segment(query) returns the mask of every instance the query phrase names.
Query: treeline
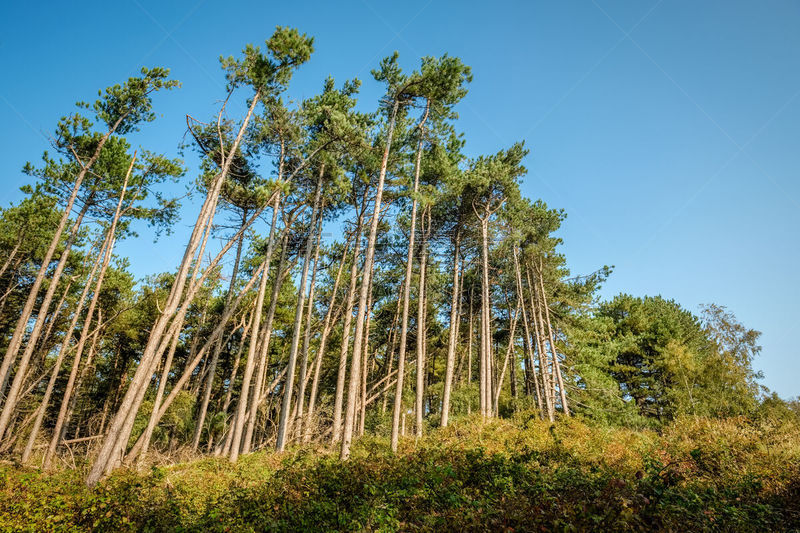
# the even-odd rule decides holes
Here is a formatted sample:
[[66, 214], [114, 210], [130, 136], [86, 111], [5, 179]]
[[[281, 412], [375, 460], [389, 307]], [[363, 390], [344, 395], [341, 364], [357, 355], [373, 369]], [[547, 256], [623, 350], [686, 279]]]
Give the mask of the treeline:
[[[166, 182], [189, 179], [183, 162], [143, 148], [134, 149], [125, 137], [154, 121], [153, 95], [179, 87], [164, 68], [142, 69], [140, 76], [106, 89], [94, 104], [81, 103], [59, 122], [41, 162], [23, 169], [33, 179], [22, 201], [0, 212], [0, 328], [2, 335], [0, 453], [49, 469], [83, 454], [92, 462], [87, 482], [93, 485], [118, 465], [186, 451], [236, 458], [257, 449], [318, 441], [337, 446], [347, 460], [353, 439], [368, 432], [388, 436], [394, 451], [403, 435], [417, 435], [473, 411], [488, 419], [531, 408], [548, 421], [576, 415], [638, 426], [656, 426], [684, 413], [725, 417], [759, 410], [762, 394], [751, 366], [759, 334], [742, 326], [723, 308], [709, 305], [699, 318], [667, 299], [624, 296], [598, 303], [596, 294], [611, 268], [576, 277], [568, 271], [555, 234], [566, 214], [520, 195], [526, 149], [522, 141], [490, 155], [467, 158], [455, 111], [473, 77], [469, 67], [453, 56], [424, 57], [417, 71], [403, 73], [396, 54], [382, 60], [372, 75], [386, 89], [374, 112], [361, 112], [356, 100], [361, 82], [324, 80], [320, 94], [295, 103], [290, 97], [291, 75], [312, 56], [313, 38], [280, 26], [262, 48], [247, 45], [241, 56], [221, 59], [228, 91], [216, 117], [187, 116], [186, 150], [195, 150], [202, 161], [193, 188], [202, 201], [181, 262], [174, 270], [136, 282], [113, 247], [120, 239], [137, 238], [133, 226], [145, 222], [157, 232], [168, 231], [178, 218], [179, 202], [162, 191]], [[333, 242], [322, 229], [338, 222], [344, 228]], [[232, 109], [239, 93], [248, 98], [242, 111]]]

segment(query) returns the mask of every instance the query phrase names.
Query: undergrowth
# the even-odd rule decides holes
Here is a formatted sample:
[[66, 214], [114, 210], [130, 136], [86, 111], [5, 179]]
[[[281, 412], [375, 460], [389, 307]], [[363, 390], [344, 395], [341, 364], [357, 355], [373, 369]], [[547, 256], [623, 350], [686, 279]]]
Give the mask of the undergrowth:
[[405, 439], [397, 455], [389, 454], [387, 440], [369, 436], [358, 441], [351, 459], [343, 464], [334, 452], [316, 448], [297, 448], [285, 453], [259, 452], [245, 456], [235, 466], [223, 459], [206, 459], [143, 471], [121, 470], [92, 490], [83, 486], [84, 467], [50, 474], [11, 465], [0, 466], [0, 531], [325, 531], [348, 530], [410, 531], [576, 531], [595, 530], [618, 531], [757, 531], [800, 530], [800, 427], [745, 419], [681, 418], [658, 433], [590, 425], [572, 418], [551, 425], [521, 413], [511, 419], [481, 423], [478, 418], [466, 419], [417, 441]]

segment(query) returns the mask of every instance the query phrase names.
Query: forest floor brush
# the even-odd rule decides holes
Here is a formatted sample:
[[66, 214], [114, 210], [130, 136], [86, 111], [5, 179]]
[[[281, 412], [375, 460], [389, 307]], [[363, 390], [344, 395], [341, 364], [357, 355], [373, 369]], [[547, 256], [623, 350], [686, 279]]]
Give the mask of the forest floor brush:
[[421, 439], [402, 439], [397, 455], [389, 452], [388, 436], [362, 438], [355, 443], [350, 461], [339, 461], [337, 450], [309, 446], [292, 448], [286, 452], [255, 452], [232, 464], [224, 459], [203, 459], [144, 471], [120, 470], [91, 490], [83, 484], [84, 469], [78, 468], [49, 475], [8, 464], [0, 465], [0, 530], [5, 531], [444, 531], [587, 531], [784, 531], [800, 529], [800, 427], [795, 421], [775, 420], [681, 418], [657, 433], [594, 425], [576, 419], [542, 422], [536, 416], [519, 413], [511, 419], [481, 423], [478, 416], [460, 420]]

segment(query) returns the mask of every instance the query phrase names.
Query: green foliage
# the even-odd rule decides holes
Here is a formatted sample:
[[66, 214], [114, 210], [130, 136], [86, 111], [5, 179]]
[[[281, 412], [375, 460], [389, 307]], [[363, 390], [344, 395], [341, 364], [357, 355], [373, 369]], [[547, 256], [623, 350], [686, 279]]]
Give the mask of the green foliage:
[[230, 91], [241, 85], [248, 85], [265, 97], [271, 97], [284, 89], [290, 80], [294, 69], [307, 61], [313, 51], [313, 38], [302, 35], [295, 29], [278, 26], [272, 36], [265, 42], [269, 55], [264, 55], [258, 47], [248, 44], [243, 51], [243, 58], [238, 60], [232, 57], [220, 58], [221, 65], [225, 71]]
[[479, 423], [476, 418], [467, 419], [420, 441], [404, 440], [397, 456], [387, 453], [384, 439], [363, 439], [354, 450], [353, 459], [344, 463], [319, 450], [304, 448], [282, 454], [260, 452], [246, 457], [237, 466], [220, 459], [208, 459], [146, 472], [121, 471], [94, 489], [86, 489], [75, 470], [49, 476], [8, 466], [0, 467], [0, 529], [7, 531], [53, 530], [178, 531], [341, 531], [374, 530], [386, 531], [585, 530], [641, 531], [664, 530], [780, 531], [800, 527], [799, 501], [800, 448], [798, 420], [786, 427], [745, 419], [680, 418], [660, 434], [586, 425], [575, 420], [552, 425], [539, 421], [531, 412], [521, 412], [510, 422]]
[[114, 129], [119, 134], [123, 135], [137, 130], [139, 124], [143, 122], [151, 122], [156, 118], [152, 110], [152, 93], [159, 90], [176, 88], [181, 84], [177, 81], [168, 79], [169, 69], [158, 67], [150, 69], [143, 67], [141, 71], [141, 77], [132, 77], [123, 85], [118, 84], [107, 88], [104, 93], [99, 91], [100, 98], [94, 103], [93, 107], [98, 119], [105, 123], [109, 129]]
[[673, 302], [659, 297], [638, 298], [622, 294], [609, 302], [601, 303], [594, 314], [575, 318], [569, 330], [570, 342], [567, 350], [574, 364], [578, 378], [577, 396], [586, 413], [596, 418], [637, 426], [663, 423], [683, 414], [690, 414], [721, 417], [752, 414], [756, 408], [759, 391], [755, 381], [759, 376], [751, 367], [753, 359], [760, 349], [757, 343], [759, 332], [745, 328], [729, 313], [717, 306], [706, 306], [700, 318]]

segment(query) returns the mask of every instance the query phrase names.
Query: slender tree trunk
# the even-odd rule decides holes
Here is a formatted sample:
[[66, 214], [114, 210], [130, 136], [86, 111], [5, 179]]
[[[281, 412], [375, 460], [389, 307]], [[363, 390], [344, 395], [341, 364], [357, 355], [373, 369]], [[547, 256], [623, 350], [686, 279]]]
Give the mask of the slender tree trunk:
[[427, 238], [429, 231], [429, 225], [426, 229], [424, 221], [428, 210], [427, 206], [421, 213], [421, 228], [423, 235], [420, 245], [420, 267], [418, 291], [417, 328], [416, 384], [415, 405], [415, 434], [417, 438], [422, 437], [423, 426], [425, 379], [426, 361], [425, 352], [427, 341], [426, 337], [425, 318], [426, 286], [427, 254]]
[[550, 379], [548, 367], [548, 358], [545, 343], [542, 322], [530, 275], [530, 271], [528, 268], [526, 275], [528, 281], [531, 303], [533, 310], [533, 316], [536, 334], [540, 371], [543, 389], [543, 394], [547, 411], [547, 416], [549, 421], [554, 421], [554, 392], [552, 380]]
[[[467, 380], [468, 386], [471, 386], [473, 372], [472, 367], [473, 340], [474, 330], [473, 316], [474, 302], [474, 284], [470, 289], [470, 298], [469, 321], [468, 348], [468, 352], [467, 356], [468, 362]], [[468, 415], [471, 414], [471, 394], [467, 405]]]
[[314, 249], [313, 267], [307, 302], [305, 323], [304, 327], [303, 342], [301, 353], [301, 362], [299, 375], [302, 378], [299, 383], [297, 394], [297, 410], [295, 427], [297, 428], [297, 435], [301, 437], [304, 414], [305, 395], [308, 378], [305, 377], [307, 373], [310, 341], [311, 337], [311, 324], [313, 316], [315, 291], [317, 275], [319, 267], [319, 255], [321, 242], [322, 228], [322, 216], [319, 216]]
[[15, 259], [20, 248], [23, 240], [23, 238], [19, 238], [11, 251], [8, 255], [5, 261], [0, 269], [0, 280], [14, 260]]
[[351, 364], [351, 377], [348, 392], [348, 400], [344, 426], [340, 457], [343, 461], [349, 458], [354, 425], [355, 409], [355, 402], [358, 390], [360, 368], [362, 355], [365, 318], [366, 312], [367, 292], [371, 284], [378, 225], [381, 213], [382, 198], [395, 125], [399, 102], [395, 100], [388, 127], [386, 145], [382, 160], [378, 182], [376, 189], [375, 205], [372, 217], [363, 271], [364, 273], [361, 285], [354, 337], [354, 346]]
[[254, 313], [250, 312], [250, 317], [242, 333], [241, 340], [231, 372], [222, 411], [227, 414], [228, 407], [229, 407], [236, 378], [238, 369], [240, 364], [241, 356], [245, 345], [245, 341], [252, 327]]
[[369, 349], [370, 327], [373, 303], [372, 286], [370, 286], [367, 307], [364, 341], [364, 353], [362, 369], [361, 389], [359, 397], [358, 430], [356, 435], [363, 436], [365, 428], [365, 419], [367, 387], [368, 371], [368, 359]]
[[164, 393], [171, 369], [174, 356], [180, 338], [179, 331], [173, 337], [169, 347], [167, 356], [162, 369], [161, 375], [158, 381], [158, 385], [156, 395], [154, 399], [153, 406], [147, 425], [143, 434], [143, 442], [141, 450], [138, 456], [141, 461], [146, 457], [153, 432], [160, 418], [158, 414], [163, 398]]
[[[41, 359], [43, 365], [49, 351], [48, 344], [51, 338], [61, 312], [65, 309], [64, 303], [69, 295], [71, 288], [77, 276], [72, 276], [67, 282], [62, 293], [62, 295], [46, 322], [47, 327], [43, 335], [40, 336], [39, 347], [42, 355]], [[83, 266], [88, 266], [88, 257]], [[105, 238], [101, 246], [106, 246]], [[102, 256], [102, 250], [98, 253], [98, 257]], [[87, 255], [91, 255], [90, 251]]]
[[265, 260], [262, 266], [261, 279], [255, 305], [249, 350], [245, 366], [233, 433], [233, 437], [229, 459], [232, 463], [237, 460], [240, 452], [243, 432], [246, 421], [246, 413], [248, 400], [250, 396], [250, 388], [254, 370], [259, 333], [261, 326], [261, 318], [268, 277], [269, 264]]
[[513, 249], [513, 254], [518, 301], [521, 301], [521, 309], [523, 321], [524, 333], [524, 348], [527, 354], [526, 373], [530, 378], [533, 383], [533, 387], [536, 397], [540, 416], [544, 417], [545, 411], [541, 392], [535, 370], [534, 354], [533, 343], [530, 328], [530, 323], [527, 311], [527, 305], [525, 299], [525, 293], [522, 282], [518, 252], [515, 245]]
[[25, 448], [22, 457], [22, 463], [27, 464], [33, 449], [44, 417], [64, 358], [69, 351], [73, 335], [94, 280], [95, 276], [105, 254], [105, 248], [108, 244], [112, 234], [107, 233], [104, 241], [95, 260], [80, 297], [71, 322], [66, 332], [57, 357], [52, 369], [51, 376], [44, 394]]
[[317, 357], [315, 364], [314, 375], [310, 395], [308, 410], [306, 417], [305, 428], [303, 442], [310, 442], [311, 432], [315, 410], [322, 364], [328, 339], [332, 328], [333, 320], [333, 312], [337, 294], [348, 253], [349, 241], [344, 247], [342, 258], [339, 265], [331, 294], [331, 300], [324, 321]]
[[543, 281], [541, 261], [540, 260], [539, 283], [541, 304], [546, 323], [551, 350], [555, 374], [557, 379], [562, 407], [565, 416], [569, 417], [570, 413], [566, 396], [564, 384], [557, 353], [553, 332], [551, 325], [549, 310], [545, 291]]
[[490, 386], [489, 382], [491, 369], [490, 364], [491, 338], [489, 308], [491, 304], [489, 295], [489, 291], [488, 232], [489, 217], [488, 214], [481, 219], [482, 253], [482, 281], [481, 324], [482, 333], [481, 337], [480, 370], [480, 407], [482, 418], [490, 417], [489, 394], [489, 390]]
[[348, 289], [339, 362], [337, 374], [337, 381], [335, 393], [332, 433], [332, 443], [338, 442], [341, 437], [343, 403], [350, 335], [352, 324], [359, 265], [358, 257], [360, 252], [364, 213], [360, 211], [355, 231], [354, 251], [351, 265], [349, 285]]
[[[281, 256], [272, 286], [271, 299], [267, 319], [262, 327], [254, 326], [253, 333], [253, 342], [258, 346], [258, 338], [262, 341], [258, 354], [258, 366], [255, 385], [252, 389], [252, 399], [250, 403], [250, 410], [247, 414], [247, 424], [242, 448], [244, 453], [249, 453], [252, 441], [252, 437], [255, 426], [262, 386], [268, 362], [269, 342], [274, 314], [281, 285], [281, 277], [286, 255], [286, 246], [282, 246]], [[281, 199], [280, 195], [276, 196], [267, 247], [264, 271], [267, 277], [271, 265], [276, 237], [278, 213]], [[288, 235], [288, 225], [284, 231]]]
[[499, 398], [503, 383], [506, 370], [510, 359], [514, 357], [514, 351], [515, 333], [519, 312], [519, 303], [513, 315], [511, 315], [509, 307], [509, 315], [511, 322], [509, 333], [509, 338], [505, 356], [503, 366], [498, 378], [496, 389], [494, 395], [494, 412], [499, 414]]
[[[288, 242], [289, 232], [284, 232], [283, 246], [281, 255], [276, 272], [276, 282], [273, 284], [269, 308], [261, 337], [261, 349], [259, 357], [259, 370], [257, 380], [257, 388], [259, 395], [257, 405], [257, 410], [263, 403], [267, 394], [264, 388], [264, 384], [265, 376], [270, 364], [270, 349], [273, 326], [280, 291], [286, 277], [291, 273], [293, 266], [286, 268]], [[252, 436], [252, 430], [247, 434]]]
[[457, 229], [454, 243], [453, 264], [453, 285], [451, 302], [450, 323], [448, 339], [448, 347], [443, 396], [441, 418], [441, 427], [447, 427], [449, 418], [451, 390], [453, 381], [453, 374], [455, 363], [455, 357], [457, 338], [457, 324], [459, 320], [458, 312], [459, 310], [459, 260], [461, 232]]
[[[302, 318], [310, 259], [315, 235], [316, 218], [319, 214], [319, 207], [322, 189], [322, 181], [324, 169], [324, 164], [320, 169], [308, 234], [306, 241], [306, 246], [294, 322], [294, 326], [289, 357], [286, 382], [284, 389], [284, 396], [280, 415], [276, 445], [277, 451], [284, 451], [289, 429], [291, 407], [295, 369], [297, 359], [302, 323]], [[305, 377], [301, 375], [301, 380]]]
[[[30, 360], [44, 324], [44, 320], [64, 269], [72, 246], [77, 237], [82, 221], [89, 207], [88, 201], [83, 207], [72, 227], [64, 250], [51, 279], [50, 284], [42, 301], [39, 315], [35, 321], [33, 328], [29, 336], [27, 344], [20, 359], [17, 369], [6, 397], [2, 412], [0, 412], [0, 440], [2, 440], [16, 406]], [[0, 371], [7, 379], [10, 375], [10, 371], [4, 374], [1, 368]], [[0, 392], [5, 389], [5, 381], [3, 381]], [[12, 337], [12, 344], [17, 334], [16, 330]], [[12, 359], [17, 354], [15, 350]]]
[[[67, 428], [74, 414], [80, 394], [80, 391], [87, 372], [93, 361], [95, 356], [98, 343], [103, 329], [102, 310], [98, 308], [96, 326], [92, 335], [92, 340], [90, 344], [86, 359], [84, 362], [73, 387], [74, 393], [70, 394], [71, 398], [62, 428], [59, 442], [63, 442], [66, 437]], [[76, 427], [75, 439], [79, 430], [80, 428]]]
[[[4, 392], [8, 377], [21, 345], [37, 299], [39, 291], [47, 273], [51, 261], [60, 242], [85, 176], [97, 160], [106, 142], [125, 117], [120, 117], [101, 138], [93, 154], [85, 164], [78, 159], [81, 169], [75, 179], [73, 187], [60, 220], [27, 298], [15, 327], [0, 368], [0, 395]], [[62, 252], [62, 260], [65, 261], [69, 253], [71, 241]], [[84, 205], [77, 223], [78, 227], [89, 205]], [[0, 423], [0, 441], [5, 428], [4, 424]], [[45, 315], [47, 310], [43, 303], [40, 314]], [[54, 275], [51, 284], [56, 284], [57, 276]], [[77, 228], [73, 228], [72, 235], [77, 234]], [[74, 236], [70, 239], [74, 241]]]
[[[387, 345], [386, 354], [386, 377], [387, 381], [392, 372], [393, 364], [396, 346], [398, 338], [397, 324], [399, 320], [402, 302], [402, 295], [398, 295], [396, 310], [393, 320]], [[382, 403], [381, 412], [385, 414], [387, 407], [390, 389], [386, 388], [383, 396]]]
[[[219, 341], [216, 345], [213, 353], [200, 407], [198, 413], [198, 417], [193, 438], [192, 450], [196, 452], [198, 447], [206, 417], [217, 366], [222, 347], [221, 336]], [[226, 297], [225, 308], [229, 307], [231, 303], [234, 289], [238, 274], [244, 240], [243, 238], [238, 240], [227, 296]], [[247, 214], [247, 210], [243, 210], [242, 225], [246, 224]]]

